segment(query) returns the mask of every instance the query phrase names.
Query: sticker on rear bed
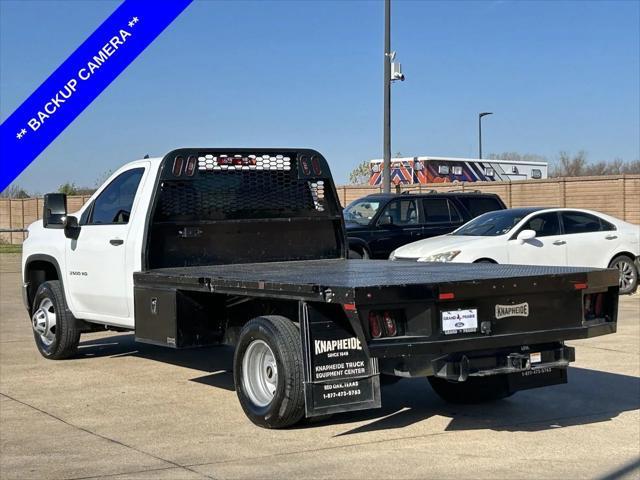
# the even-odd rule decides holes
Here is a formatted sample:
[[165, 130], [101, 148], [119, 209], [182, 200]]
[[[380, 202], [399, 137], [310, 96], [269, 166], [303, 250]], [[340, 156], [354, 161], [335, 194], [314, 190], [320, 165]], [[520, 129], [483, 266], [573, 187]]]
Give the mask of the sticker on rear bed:
[[463, 309], [465, 310], [443, 311], [441, 312], [442, 324], [442, 330], [445, 335], [477, 332], [478, 318], [477, 309]]
[[496, 319], [500, 319], [508, 317], [529, 317], [529, 304], [526, 302], [523, 303], [510, 305], [505, 305], [495, 304], [495, 315]]

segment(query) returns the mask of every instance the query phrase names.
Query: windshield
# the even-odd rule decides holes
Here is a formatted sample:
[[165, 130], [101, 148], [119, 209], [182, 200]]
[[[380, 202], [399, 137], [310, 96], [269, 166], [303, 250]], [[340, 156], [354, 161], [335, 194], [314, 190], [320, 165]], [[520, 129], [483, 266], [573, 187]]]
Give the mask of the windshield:
[[499, 236], [507, 233], [527, 215], [532, 212], [501, 210], [503, 211], [495, 211], [486, 213], [470, 221], [452, 233], [452, 235], [473, 236]]
[[361, 225], [368, 225], [380, 207], [380, 201], [373, 201], [365, 199], [361, 199], [353, 202], [346, 207], [343, 212], [344, 214], [345, 221], [357, 223]]

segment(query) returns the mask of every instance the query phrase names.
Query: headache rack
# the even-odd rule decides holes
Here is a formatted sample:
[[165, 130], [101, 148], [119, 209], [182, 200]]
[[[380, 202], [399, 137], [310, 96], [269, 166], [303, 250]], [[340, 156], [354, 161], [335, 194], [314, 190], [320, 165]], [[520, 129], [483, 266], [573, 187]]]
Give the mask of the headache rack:
[[319, 153], [312, 150], [282, 149], [200, 149], [196, 148], [171, 151], [163, 160], [149, 212], [143, 269], [247, 262], [339, 258], [345, 257], [341, 210], [326, 160]]

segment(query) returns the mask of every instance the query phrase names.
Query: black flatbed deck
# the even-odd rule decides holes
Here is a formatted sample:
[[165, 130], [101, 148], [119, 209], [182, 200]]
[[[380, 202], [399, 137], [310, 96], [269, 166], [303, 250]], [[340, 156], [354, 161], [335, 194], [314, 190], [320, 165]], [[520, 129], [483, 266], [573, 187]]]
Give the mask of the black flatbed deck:
[[340, 294], [342, 298], [353, 298], [357, 289], [406, 286], [411, 285], [440, 286], [444, 284], [511, 280], [519, 279], [571, 277], [572, 281], [585, 281], [589, 272], [602, 272], [607, 279], [612, 272], [590, 268], [484, 264], [440, 263], [423, 263], [402, 261], [329, 259], [324, 260], [296, 261], [164, 268], [134, 273], [135, 286], [172, 286], [176, 288], [202, 290], [226, 293], [246, 294], [250, 291], [262, 295], [289, 296], [297, 298], [310, 298], [322, 300], [327, 289]]

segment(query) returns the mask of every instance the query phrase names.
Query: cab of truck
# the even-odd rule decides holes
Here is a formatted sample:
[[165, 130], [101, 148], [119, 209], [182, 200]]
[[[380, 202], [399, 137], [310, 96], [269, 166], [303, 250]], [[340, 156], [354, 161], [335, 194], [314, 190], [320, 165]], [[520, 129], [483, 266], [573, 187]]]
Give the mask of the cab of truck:
[[63, 288], [69, 309], [78, 318], [124, 328], [133, 328], [133, 272], [140, 270], [142, 264], [141, 251], [148, 208], [162, 159], [157, 157], [130, 162], [115, 171], [77, 212], [67, 212], [66, 197], [62, 194], [46, 194], [43, 218], [29, 225], [29, 234], [23, 245], [24, 298], [27, 309], [31, 312], [35, 295], [40, 284], [47, 280], [58, 280]]

